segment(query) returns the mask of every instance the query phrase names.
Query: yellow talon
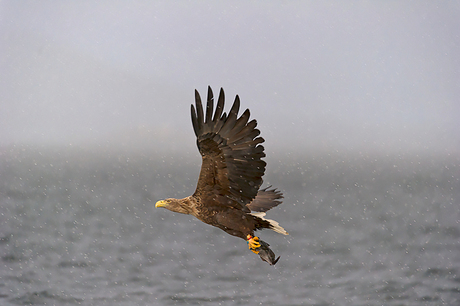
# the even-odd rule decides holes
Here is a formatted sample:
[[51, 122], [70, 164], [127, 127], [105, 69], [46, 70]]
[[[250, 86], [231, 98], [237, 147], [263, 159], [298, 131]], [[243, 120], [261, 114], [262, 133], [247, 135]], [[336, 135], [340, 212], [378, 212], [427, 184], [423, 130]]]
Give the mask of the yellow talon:
[[256, 254], [260, 253], [259, 252], [259, 250], [255, 250], [261, 246], [259, 242], [259, 237], [252, 237], [251, 235], [247, 235], [247, 241], [249, 249]]

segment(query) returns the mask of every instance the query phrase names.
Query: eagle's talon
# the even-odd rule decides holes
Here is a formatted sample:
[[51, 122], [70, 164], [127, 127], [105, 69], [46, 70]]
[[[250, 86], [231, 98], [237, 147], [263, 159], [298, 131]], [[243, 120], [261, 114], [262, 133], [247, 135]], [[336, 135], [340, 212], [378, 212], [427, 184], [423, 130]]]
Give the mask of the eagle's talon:
[[247, 236], [247, 241], [249, 249], [256, 254], [260, 253], [258, 252], [260, 251], [256, 249], [259, 248], [260, 248], [261, 244], [259, 242], [259, 237], [253, 237], [250, 235]]

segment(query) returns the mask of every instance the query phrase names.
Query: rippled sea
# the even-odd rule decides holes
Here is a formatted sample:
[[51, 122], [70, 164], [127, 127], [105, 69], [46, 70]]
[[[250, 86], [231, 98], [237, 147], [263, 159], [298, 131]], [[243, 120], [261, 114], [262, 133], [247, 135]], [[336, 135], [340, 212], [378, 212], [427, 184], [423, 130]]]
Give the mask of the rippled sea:
[[273, 268], [248, 250], [245, 241], [228, 235], [193, 218], [153, 207], [156, 200], [168, 197], [185, 197], [194, 191], [200, 160], [199, 156], [170, 156], [152, 153], [106, 152], [29, 148], [0, 149], [0, 305], [460, 305], [460, 158], [451, 156], [377, 155], [349, 154], [345, 156], [329, 154], [270, 156], [264, 185], [273, 184], [285, 193], [285, 203], [269, 212], [268, 216], [278, 221], [291, 235], [283, 236], [271, 231], [258, 232], [281, 259]]

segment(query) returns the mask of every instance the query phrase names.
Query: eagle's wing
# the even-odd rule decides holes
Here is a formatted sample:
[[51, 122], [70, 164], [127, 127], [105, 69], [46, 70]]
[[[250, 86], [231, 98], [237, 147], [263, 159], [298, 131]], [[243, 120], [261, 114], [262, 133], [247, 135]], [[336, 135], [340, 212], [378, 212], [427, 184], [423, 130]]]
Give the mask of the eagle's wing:
[[269, 189], [271, 186], [265, 188], [258, 191], [257, 195], [247, 206], [251, 211], [258, 212], [266, 212], [272, 208], [277, 206], [282, 203], [283, 195], [281, 192], [275, 189]]
[[192, 104], [191, 109], [192, 123], [197, 139], [197, 145], [202, 157], [202, 165], [195, 195], [200, 197], [203, 203], [206, 204], [206, 198], [210, 197], [219, 200], [220, 204], [248, 211], [246, 204], [250, 203], [256, 196], [262, 181], [266, 164], [261, 158], [265, 157], [264, 147], [260, 144], [264, 142], [263, 138], [257, 136], [261, 133], [256, 127], [256, 120], [249, 121], [250, 114], [248, 109], [238, 118], [240, 102], [237, 95], [228, 116], [223, 112], [224, 104], [224, 90], [220, 90], [217, 106], [213, 116], [214, 101], [212, 89], [208, 87], [206, 114], [204, 114], [200, 94], [195, 90], [196, 109]]

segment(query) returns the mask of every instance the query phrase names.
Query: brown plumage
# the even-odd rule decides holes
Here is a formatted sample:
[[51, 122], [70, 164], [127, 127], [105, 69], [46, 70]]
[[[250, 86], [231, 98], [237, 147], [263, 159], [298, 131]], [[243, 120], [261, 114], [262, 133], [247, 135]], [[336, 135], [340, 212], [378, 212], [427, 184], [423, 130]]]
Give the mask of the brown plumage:
[[262, 159], [265, 155], [263, 145], [264, 139], [259, 136], [260, 132], [256, 127], [256, 120], [249, 121], [250, 113], [247, 108], [239, 118], [238, 116], [240, 101], [237, 95], [228, 115], [224, 112], [224, 92], [221, 88], [215, 111], [214, 110], [214, 99], [212, 90], [209, 86], [205, 113], [199, 93], [195, 90], [196, 109], [192, 104], [191, 109], [192, 122], [197, 141], [197, 145], [202, 158], [202, 165], [196, 189], [193, 195], [182, 199], [168, 199], [156, 202], [156, 207], [163, 207], [175, 212], [190, 214], [206, 223], [217, 227], [232, 235], [247, 240], [250, 249], [264, 260], [273, 265], [278, 261], [267, 243], [254, 236], [254, 231], [266, 228], [271, 229], [286, 235], [288, 234], [276, 221], [264, 219], [265, 212], [281, 203], [282, 193], [274, 189], [260, 189], [266, 164]]

